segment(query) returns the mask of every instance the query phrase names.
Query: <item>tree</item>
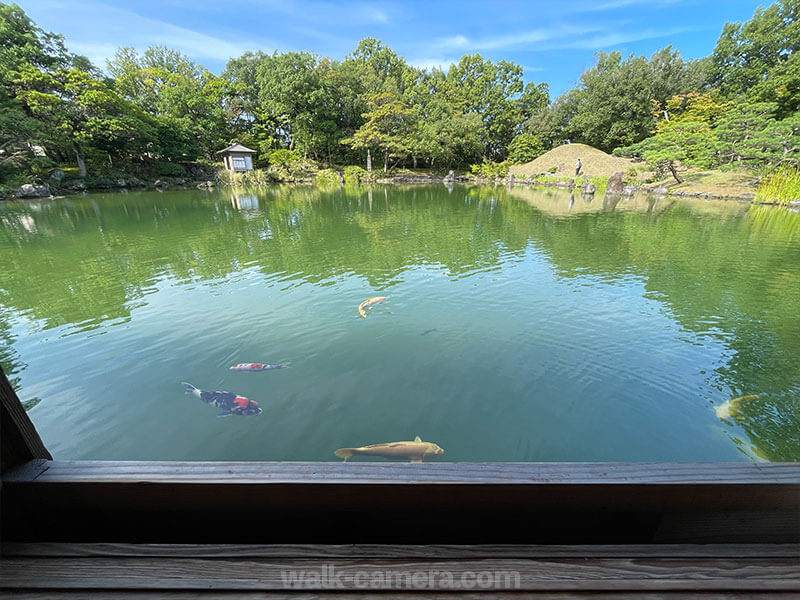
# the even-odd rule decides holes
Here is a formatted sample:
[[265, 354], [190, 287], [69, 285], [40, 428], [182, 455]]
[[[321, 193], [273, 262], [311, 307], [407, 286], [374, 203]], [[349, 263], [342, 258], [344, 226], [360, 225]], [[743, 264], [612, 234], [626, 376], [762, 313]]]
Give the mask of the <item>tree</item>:
[[363, 149], [378, 148], [384, 153], [384, 172], [388, 172], [388, 162], [390, 157], [401, 158], [408, 155], [412, 148], [411, 135], [413, 124], [414, 111], [403, 104], [395, 94], [385, 92], [369, 95], [366, 100], [369, 111], [362, 115], [367, 120], [352, 136], [341, 141], [354, 149]]
[[719, 150], [722, 161], [729, 163], [740, 162], [758, 166], [766, 164], [776, 164], [786, 161], [796, 163], [800, 146], [800, 114], [779, 121], [774, 117], [778, 109], [777, 104], [768, 102], [756, 103], [740, 102], [721, 119], [715, 135], [719, 138]]
[[[226, 84], [223, 79], [214, 75], [179, 52], [164, 46], [150, 46], [141, 56], [133, 48], [120, 48], [107, 65], [109, 70], [115, 77], [115, 87], [121, 95], [144, 111], [177, 127], [177, 139], [174, 143], [162, 138], [160, 144], [174, 148], [176, 144], [188, 150], [194, 147], [183, 142], [187, 131], [192, 133], [198, 146], [207, 157], [214, 158], [216, 150], [229, 141], [231, 129], [228, 115], [223, 108]], [[195, 160], [197, 154], [185, 158]], [[170, 154], [169, 149], [164, 155]]]
[[719, 89], [729, 98], [745, 92], [755, 86], [768, 80], [772, 70], [789, 60], [800, 48], [800, 0], [779, 0], [766, 8], [759, 8], [747, 23], [726, 23], [711, 57], [710, 85]]
[[313, 54], [306, 52], [290, 52], [263, 58], [257, 69], [257, 79], [259, 86], [259, 99], [262, 110], [277, 124], [277, 135], [290, 150], [298, 148], [306, 154], [310, 153], [315, 156], [328, 155], [329, 146], [336, 144], [338, 128], [335, 108], [336, 102], [326, 74], [330, 67], [328, 61], [321, 61]]
[[523, 122], [545, 108], [548, 101], [548, 89], [546, 84], [535, 85], [531, 83], [523, 86], [522, 67], [508, 61], [500, 61], [496, 64], [478, 54], [463, 56], [460, 61], [448, 70], [443, 92], [454, 109], [465, 114], [478, 114], [483, 123], [484, 155], [493, 159], [505, 157], [510, 141], [521, 132]]
[[545, 152], [544, 145], [538, 137], [528, 133], [524, 133], [515, 137], [509, 146], [509, 159], [512, 164], [519, 164], [526, 163], [533, 160]]
[[568, 99], [574, 106], [567, 130], [574, 141], [580, 141], [606, 151], [638, 142], [651, 135], [655, 124], [652, 113], [652, 100], [662, 104], [671, 96], [691, 91], [696, 82], [696, 64], [683, 62], [678, 53], [668, 47], [656, 53], [650, 58], [630, 56], [624, 60], [619, 52], [597, 54], [596, 65], [581, 76], [581, 85]]
[[13, 84], [17, 91], [17, 95], [28, 111], [43, 124], [48, 138], [71, 148], [74, 152], [81, 176], [86, 176], [85, 148], [90, 145], [105, 150], [111, 155], [121, 156], [132, 151], [143, 152], [147, 144], [154, 136], [152, 124], [143, 113], [130, 103], [124, 100], [105, 84], [76, 68], [57, 72], [52, 75], [28, 67], [20, 70]]

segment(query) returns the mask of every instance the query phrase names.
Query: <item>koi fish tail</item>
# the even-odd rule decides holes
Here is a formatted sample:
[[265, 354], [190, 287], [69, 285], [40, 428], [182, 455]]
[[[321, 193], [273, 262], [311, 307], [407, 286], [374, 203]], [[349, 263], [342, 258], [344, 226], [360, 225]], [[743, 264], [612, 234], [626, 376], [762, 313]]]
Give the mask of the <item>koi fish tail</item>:
[[355, 449], [351, 448], [342, 448], [335, 451], [334, 453], [336, 456], [344, 459], [344, 462], [347, 462], [355, 453]]

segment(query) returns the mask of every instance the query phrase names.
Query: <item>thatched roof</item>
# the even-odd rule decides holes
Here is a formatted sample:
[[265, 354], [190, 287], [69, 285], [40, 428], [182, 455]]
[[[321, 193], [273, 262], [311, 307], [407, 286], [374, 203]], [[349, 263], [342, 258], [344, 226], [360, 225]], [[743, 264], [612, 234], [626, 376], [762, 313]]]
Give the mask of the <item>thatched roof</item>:
[[217, 150], [217, 154], [229, 152], [256, 153], [258, 152], [248, 148], [238, 143], [234, 143], [222, 150], [218, 151]]

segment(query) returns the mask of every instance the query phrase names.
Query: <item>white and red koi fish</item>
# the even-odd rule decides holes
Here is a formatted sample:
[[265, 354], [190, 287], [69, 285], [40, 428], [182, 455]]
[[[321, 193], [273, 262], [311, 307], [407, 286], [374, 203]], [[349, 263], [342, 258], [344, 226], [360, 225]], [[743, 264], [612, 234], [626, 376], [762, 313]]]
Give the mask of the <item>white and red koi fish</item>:
[[229, 367], [230, 370], [237, 371], [252, 371], [250, 372], [258, 371], [275, 370], [277, 369], [288, 368], [288, 365], [283, 363], [277, 364], [253, 363], [240, 363]]
[[223, 417], [234, 415], [243, 416], [253, 416], [261, 414], [262, 410], [257, 403], [246, 398], [226, 391], [203, 391], [188, 383], [182, 382], [186, 392], [196, 396], [206, 403], [219, 408], [221, 412], [216, 416]]

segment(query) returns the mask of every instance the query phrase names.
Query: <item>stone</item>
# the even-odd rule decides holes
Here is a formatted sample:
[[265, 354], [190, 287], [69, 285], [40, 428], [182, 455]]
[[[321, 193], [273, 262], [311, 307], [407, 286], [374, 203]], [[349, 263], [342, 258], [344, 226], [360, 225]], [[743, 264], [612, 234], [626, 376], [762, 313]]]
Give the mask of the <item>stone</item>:
[[581, 190], [583, 194], [587, 195], [591, 195], [595, 193], [596, 191], [596, 187], [593, 183], [589, 182], [584, 185]]
[[57, 168], [52, 170], [49, 172], [49, 177], [53, 182], [60, 183], [63, 179], [66, 173], [62, 170]]
[[127, 187], [127, 183], [125, 179], [119, 178], [121, 179], [117, 179], [115, 183], [117, 188], [118, 187], [123, 188]]
[[454, 182], [455, 180], [455, 175], [453, 170], [450, 170], [447, 175], [443, 178], [443, 182]]
[[651, 194], [656, 195], [664, 195], [668, 194], [668, 190], [666, 187], [662, 186], [659, 186], [652, 188], [649, 190]]
[[800, 199], [796, 199], [798, 200], [791, 201], [787, 204], [791, 208], [800, 208]]
[[86, 189], [86, 185], [84, 179], [76, 179], [71, 181], [66, 185], [67, 189], [74, 191], [82, 191]]
[[631, 196], [635, 194], [638, 190], [638, 186], [624, 186], [622, 193], [626, 196]]
[[507, 180], [507, 184], [509, 187], [513, 187], [515, 183], [515, 176], [512, 172], [512, 174], [509, 174]]
[[606, 190], [606, 193], [611, 194], [622, 194], [624, 189], [623, 176], [624, 174], [621, 172], [617, 172], [608, 179]]
[[159, 179], [154, 182], [154, 186], [158, 188], [165, 188], [169, 186], [170, 185], [166, 182]]
[[108, 177], [101, 176], [95, 180], [94, 187], [104, 189], [111, 188], [114, 182]]
[[181, 178], [176, 178], [173, 183], [176, 185], [180, 186], [184, 186], [187, 184], [186, 183], [185, 179]]
[[16, 196], [19, 198], [25, 198], [48, 197], [52, 194], [49, 185], [23, 184], [17, 191]]
[[748, 200], [752, 200], [756, 197], [754, 193], [743, 193], [738, 196], [739, 199]]

